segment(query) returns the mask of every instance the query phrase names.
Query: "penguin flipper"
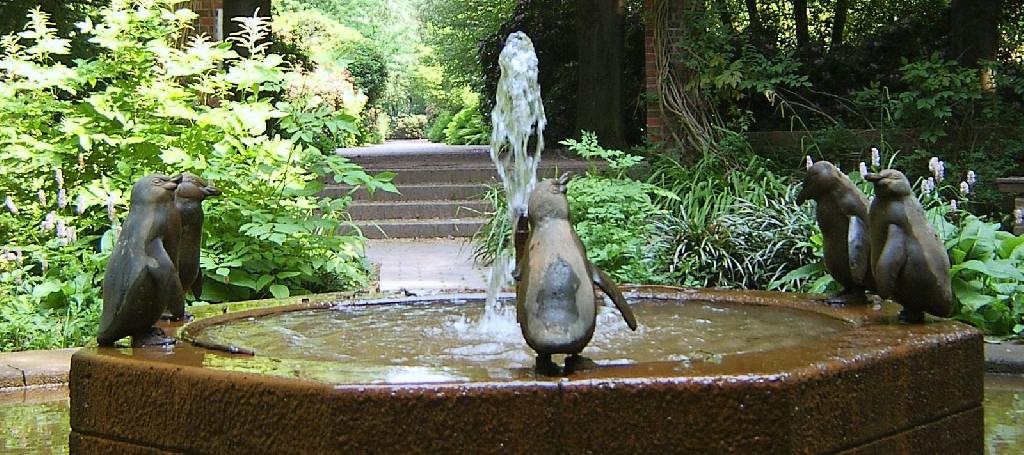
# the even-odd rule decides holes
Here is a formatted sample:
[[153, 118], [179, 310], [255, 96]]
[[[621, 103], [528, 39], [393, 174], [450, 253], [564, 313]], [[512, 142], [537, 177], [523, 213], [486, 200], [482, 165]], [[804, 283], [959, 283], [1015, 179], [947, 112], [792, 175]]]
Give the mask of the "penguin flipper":
[[867, 225], [858, 216], [850, 216], [848, 226], [848, 236], [847, 243], [850, 271], [853, 278], [856, 283], [867, 288], [867, 279], [870, 262], [870, 248], [868, 245], [868, 232]]
[[201, 299], [202, 294], [203, 282], [203, 276], [202, 269], [199, 270], [196, 277], [192, 285], [191, 290], [194, 298], [197, 300]]
[[874, 267], [874, 276], [879, 294], [886, 298], [892, 298], [899, 287], [899, 277], [906, 262], [906, 235], [898, 225], [890, 224], [887, 230], [887, 235], [885, 243]]
[[615, 282], [605, 273], [595, 266], [588, 264], [591, 271], [591, 276], [593, 283], [600, 287], [611, 299], [631, 330], [636, 330], [637, 326], [637, 322], [635, 316]]

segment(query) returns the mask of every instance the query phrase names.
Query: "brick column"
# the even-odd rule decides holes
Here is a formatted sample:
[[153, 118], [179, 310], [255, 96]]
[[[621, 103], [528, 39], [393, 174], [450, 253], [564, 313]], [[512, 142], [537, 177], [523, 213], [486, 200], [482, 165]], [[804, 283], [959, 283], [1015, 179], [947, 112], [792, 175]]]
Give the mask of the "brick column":
[[666, 136], [664, 129], [664, 121], [659, 101], [661, 96], [658, 80], [658, 66], [655, 42], [655, 30], [658, 25], [654, 23], [655, 3], [659, 0], [645, 0], [645, 9], [646, 13], [645, 24], [645, 78], [647, 95], [646, 100], [646, 132], [647, 140], [651, 143], [665, 142]]
[[188, 8], [197, 13], [199, 17], [196, 19], [194, 34], [204, 34], [211, 38], [216, 38], [217, 29], [218, 11], [223, 9], [223, 0], [192, 0], [184, 2], [182, 7]]

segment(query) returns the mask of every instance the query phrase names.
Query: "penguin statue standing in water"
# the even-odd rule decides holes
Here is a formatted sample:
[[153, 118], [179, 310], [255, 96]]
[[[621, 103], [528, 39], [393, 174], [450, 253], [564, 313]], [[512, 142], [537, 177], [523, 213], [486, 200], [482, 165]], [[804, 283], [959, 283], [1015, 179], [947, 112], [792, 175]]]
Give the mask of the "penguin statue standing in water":
[[950, 276], [950, 260], [944, 247], [925, 216], [924, 210], [913, 194], [910, 183], [901, 172], [887, 168], [879, 173], [865, 175], [866, 179], [874, 184], [876, 195], [869, 210], [871, 255], [874, 277], [879, 295], [895, 301], [904, 307], [899, 318], [906, 322], [923, 322], [925, 312], [941, 317], [948, 317], [952, 315], [954, 307]]
[[[217, 196], [221, 194], [220, 190], [210, 185], [203, 179], [191, 173], [183, 173], [181, 181], [175, 192], [175, 207], [181, 219], [181, 236], [176, 264], [184, 294], [191, 290], [194, 298], [198, 299], [202, 294], [202, 276], [199, 265], [204, 215], [201, 205], [205, 198]], [[169, 318], [173, 320], [180, 320], [191, 316], [185, 310], [184, 298], [168, 307]]]
[[802, 204], [809, 199], [816, 200], [816, 218], [822, 234], [825, 266], [829, 273], [843, 288], [840, 294], [827, 298], [828, 303], [844, 303], [849, 300], [864, 300], [863, 292], [874, 288], [870, 264], [870, 249], [868, 227], [868, 203], [866, 197], [845, 175], [829, 162], [819, 161], [808, 168], [801, 190], [797, 197], [797, 204]]
[[543, 371], [557, 371], [551, 359], [551, 354], [568, 354], [566, 365], [567, 370], [583, 359], [578, 355], [589, 342], [595, 330], [597, 309], [593, 284], [598, 285], [611, 299], [631, 329], [636, 330], [637, 324], [634, 314], [611, 278], [588, 261], [585, 249], [569, 220], [569, 207], [566, 195], [568, 173], [557, 179], [545, 179], [537, 184], [528, 201], [529, 232], [524, 239], [517, 234], [517, 267], [513, 275], [516, 280], [517, 318], [526, 341], [537, 353], [537, 369]]
[[132, 336], [132, 346], [174, 344], [176, 339], [165, 336], [161, 329], [153, 327], [165, 308], [184, 297], [179, 276], [174, 262], [177, 254], [177, 243], [180, 236], [181, 223], [174, 205], [174, 192], [181, 180], [181, 176], [170, 177], [154, 174], [142, 178], [134, 184], [131, 195], [131, 206], [106, 268], [102, 286], [103, 306], [97, 339], [99, 346], [112, 346], [114, 342], [127, 336]]

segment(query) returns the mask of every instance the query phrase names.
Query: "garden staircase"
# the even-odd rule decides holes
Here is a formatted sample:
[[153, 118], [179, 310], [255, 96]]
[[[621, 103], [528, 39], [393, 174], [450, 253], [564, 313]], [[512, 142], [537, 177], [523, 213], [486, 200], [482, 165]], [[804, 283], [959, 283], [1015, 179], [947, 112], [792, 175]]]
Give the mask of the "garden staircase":
[[[371, 195], [362, 190], [355, 192], [349, 211], [352, 220], [365, 237], [373, 239], [402, 238], [471, 237], [484, 223], [492, 207], [483, 197], [489, 185], [498, 185], [496, 170], [490, 160], [486, 146], [448, 146], [415, 140], [411, 141], [393, 141], [379, 146], [345, 149], [337, 151], [372, 173], [387, 171], [398, 173], [393, 181], [399, 190], [398, 194], [378, 191]], [[545, 154], [538, 177], [550, 177], [561, 172], [583, 173], [588, 167], [584, 160], [566, 158], [553, 154]], [[351, 192], [351, 185], [328, 185], [322, 194], [331, 197], [337, 197]]]

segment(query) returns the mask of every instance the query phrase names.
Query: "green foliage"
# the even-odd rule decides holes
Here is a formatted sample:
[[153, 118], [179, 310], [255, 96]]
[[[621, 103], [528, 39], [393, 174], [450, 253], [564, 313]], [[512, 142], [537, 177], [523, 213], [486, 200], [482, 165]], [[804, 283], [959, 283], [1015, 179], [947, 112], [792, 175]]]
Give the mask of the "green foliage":
[[814, 260], [813, 250], [806, 243], [815, 223], [812, 213], [797, 206], [792, 181], [771, 172], [762, 159], [752, 156], [743, 136], [736, 134], [725, 137], [718, 152], [707, 151], [694, 165], [685, 165], [667, 156], [659, 156], [653, 164], [649, 180], [677, 197], [660, 199], [661, 205], [671, 215], [655, 226], [657, 239], [653, 249], [659, 251], [659, 262], [669, 269], [670, 284], [706, 287], [766, 288], [773, 281], [792, 270]]
[[424, 115], [410, 115], [408, 116], [400, 117], [396, 119], [394, 128], [391, 137], [397, 139], [420, 139], [424, 137], [427, 124], [427, 117]]
[[445, 137], [445, 131], [448, 125], [451, 121], [454, 115], [449, 111], [443, 111], [434, 118], [427, 131], [427, 137], [431, 142], [440, 143], [444, 141]]
[[444, 68], [453, 86], [468, 85], [475, 88], [481, 87], [481, 66], [478, 55], [478, 45], [484, 38], [498, 30], [503, 21], [510, 16], [516, 2], [512, 0], [470, 0], [464, 1], [442, 0], [425, 0], [420, 9], [420, 14], [426, 25], [426, 40], [437, 52], [436, 59]]
[[479, 110], [478, 97], [473, 97], [459, 112], [454, 115], [451, 120], [445, 128], [445, 136], [444, 143], [451, 145], [472, 145], [487, 144], [490, 139], [490, 129], [484, 122], [483, 117]]
[[[40, 13], [33, 13], [30, 32], [4, 39], [0, 73], [0, 161], [5, 171], [0, 177], [0, 194], [11, 203], [0, 215], [0, 236], [5, 242], [0, 268], [0, 347], [5, 350], [81, 345], [94, 336], [100, 303], [100, 283], [105, 262], [126, 212], [127, 190], [137, 178], [151, 172], [175, 173], [187, 170], [204, 176], [225, 192], [223, 197], [205, 204], [207, 237], [201, 261], [205, 277], [203, 301], [219, 301], [350, 288], [366, 283], [361, 237], [336, 234], [346, 218], [347, 198], [332, 200], [316, 197], [329, 175], [336, 181], [391, 191], [390, 175], [370, 176], [344, 158], [309, 147], [305, 129], [267, 95], [281, 93], [291, 76], [279, 55], [265, 54], [258, 44], [268, 25], [257, 19], [247, 19], [241, 39], [252, 57], [240, 58], [229, 46], [194, 37], [183, 50], [176, 46], [195, 14], [177, 8], [173, 0], [117, 0], [101, 11], [98, 22], [85, 21], [79, 28], [100, 50], [95, 58], [77, 60], [71, 67], [53, 61], [67, 50], [66, 40], [58, 36]], [[279, 122], [287, 137], [271, 136], [267, 125]]]

